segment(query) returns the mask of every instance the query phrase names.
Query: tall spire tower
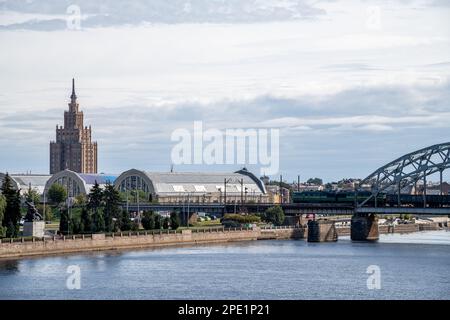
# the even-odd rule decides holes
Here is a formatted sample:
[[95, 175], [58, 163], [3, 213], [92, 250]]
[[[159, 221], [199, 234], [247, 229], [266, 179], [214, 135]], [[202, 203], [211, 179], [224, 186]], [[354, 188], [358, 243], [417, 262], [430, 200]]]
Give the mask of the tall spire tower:
[[75, 91], [75, 80], [72, 78], [72, 93], [70, 97], [69, 110], [64, 112], [64, 126], [56, 127], [56, 141], [50, 142], [50, 173], [52, 174], [67, 169], [80, 173], [97, 173], [97, 143], [91, 141], [91, 127], [84, 127], [83, 112], [79, 110], [79, 105], [77, 101], [77, 97]]
[[70, 95], [71, 101], [72, 103], [76, 102], [77, 97], [75, 93], [75, 80], [76, 79], [72, 78], [72, 92], [71, 97]]

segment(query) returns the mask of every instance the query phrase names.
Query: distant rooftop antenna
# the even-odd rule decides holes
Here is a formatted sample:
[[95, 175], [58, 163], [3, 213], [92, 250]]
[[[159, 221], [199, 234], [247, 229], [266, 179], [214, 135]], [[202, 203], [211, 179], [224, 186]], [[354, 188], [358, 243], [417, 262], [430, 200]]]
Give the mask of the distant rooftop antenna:
[[170, 172], [173, 173], [174, 169], [174, 165], [172, 163], [171, 166]]

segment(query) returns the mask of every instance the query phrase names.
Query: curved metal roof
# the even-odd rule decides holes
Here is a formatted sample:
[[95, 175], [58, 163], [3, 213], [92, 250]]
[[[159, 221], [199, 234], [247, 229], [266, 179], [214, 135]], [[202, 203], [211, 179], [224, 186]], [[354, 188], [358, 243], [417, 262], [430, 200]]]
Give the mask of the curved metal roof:
[[259, 184], [257, 178], [249, 172], [246, 175], [238, 172], [229, 173], [205, 172], [153, 172], [131, 169], [121, 174], [116, 180], [115, 186], [118, 187], [127, 177], [138, 176], [145, 180], [151, 191], [156, 194], [175, 195], [182, 193], [202, 194], [211, 193], [224, 192], [224, 181], [227, 180], [226, 190], [227, 194], [241, 194], [241, 179], [243, 188], [247, 188], [247, 193], [257, 195], [266, 193], [263, 184]]
[[51, 176], [48, 180], [45, 187], [44, 192], [47, 192], [51, 185], [65, 179], [67, 181], [71, 180], [76, 182], [80, 188], [80, 192], [85, 194], [89, 193], [93, 185], [97, 182], [101, 187], [108, 183], [113, 185], [118, 175], [110, 174], [87, 174], [79, 173], [69, 170], [63, 170]]
[[[46, 183], [50, 179], [51, 175], [39, 174], [10, 174], [11, 180], [12, 178], [13, 187], [17, 189], [21, 189], [21, 191], [25, 191], [31, 186], [32, 189], [36, 189], [38, 192], [43, 193]], [[6, 174], [4, 173], [0, 173], [0, 185], [2, 185], [4, 178]]]

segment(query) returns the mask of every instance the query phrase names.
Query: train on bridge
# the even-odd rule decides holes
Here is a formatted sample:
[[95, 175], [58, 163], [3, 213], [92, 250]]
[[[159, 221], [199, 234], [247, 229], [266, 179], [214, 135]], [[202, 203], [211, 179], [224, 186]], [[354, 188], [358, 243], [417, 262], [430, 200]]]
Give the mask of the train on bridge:
[[[371, 196], [371, 192], [367, 191], [361, 191], [356, 193], [351, 191], [341, 191], [337, 192], [329, 191], [301, 191], [299, 192], [293, 192], [292, 199], [293, 203], [298, 203], [311, 204], [315, 203], [326, 204], [345, 204], [352, 205], [356, 203], [361, 203]], [[397, 206], [399, 200], [397, 194], [379, 193], [376, 198], [372, 198], [366, 202], [366, 206], [374, 207], [376, 199], [377, 206]], [[450, 195], [426, 195], [426, 203], [428, 207], [435, 207], [435, 208], [443, 206], [447, 207], [450, 206]], [[420, 195], [400, 194], [400, 202], [402, 206], [419, 207], [423, 207], [424, 203], [424, 196]]]

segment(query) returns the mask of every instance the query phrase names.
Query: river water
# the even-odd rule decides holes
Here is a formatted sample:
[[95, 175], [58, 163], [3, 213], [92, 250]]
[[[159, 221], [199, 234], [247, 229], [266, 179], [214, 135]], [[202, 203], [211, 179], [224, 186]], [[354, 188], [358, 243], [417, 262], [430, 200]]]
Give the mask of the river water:
[[[304, 241], [284, 240], [256, 241], [187, 247], [118, 251], [8, 260], [0, 260], [0, 299], [450, 299], [450, 231], [431, 231], [403, 235], [397, 234], [383, 235], [377, 243], [352, 243], [349, 238], [341, 237], [337, 243], [308, 243]], [[80, 289], [69, 289], [77, 286], [78, 269]]]

